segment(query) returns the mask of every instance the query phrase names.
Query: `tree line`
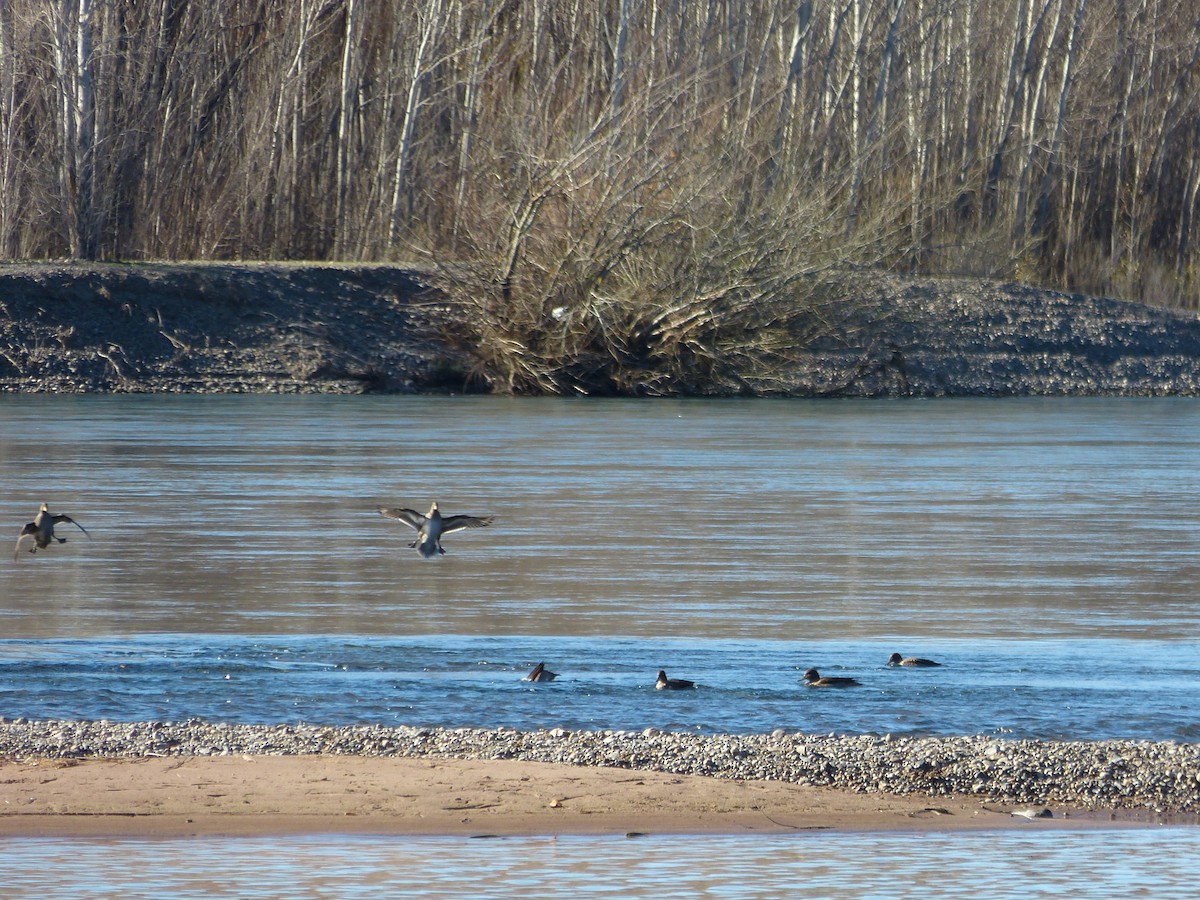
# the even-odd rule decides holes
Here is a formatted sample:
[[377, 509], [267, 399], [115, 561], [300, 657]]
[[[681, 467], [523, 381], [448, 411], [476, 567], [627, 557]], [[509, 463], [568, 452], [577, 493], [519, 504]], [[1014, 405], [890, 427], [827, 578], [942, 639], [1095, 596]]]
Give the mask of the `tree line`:
[[634, 297], [642, 306], [622, 345], [669, 333], [694, 345], [712, 310], [735, 316], [823, 271], [864, 268], [993, 276], [1172, 305], [1198, 306], [1196, 200], [1200, 185], [1200, 22], [1194, 0], [529, 0], [5, 0], [0, 5], [0, 255], [9, 258], [427, 260], [484, 315], [503, 315], [524, 352], [564, 323], [563, 339], [628, 319]]

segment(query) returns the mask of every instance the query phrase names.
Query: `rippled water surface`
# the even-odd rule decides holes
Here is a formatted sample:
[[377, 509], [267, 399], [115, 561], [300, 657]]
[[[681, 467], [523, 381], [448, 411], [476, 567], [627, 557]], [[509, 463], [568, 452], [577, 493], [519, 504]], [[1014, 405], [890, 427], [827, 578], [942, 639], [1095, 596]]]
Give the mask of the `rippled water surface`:
[[[1188, 400], [985, 400], [930, 402], [587, 401], [478, 398], [11, 397], [0, 399], [0, 516], [14, 537], [44, 499], [84, 524], [92, 538], [63, 523], [65, 543], [0, 566], [0, 715], [81, 717], [596, 727], [752, 732], [780, 727], [824, 731], [1196, 739], [1199, 643], [1200, 407]], [[446, 556], [427, 562], [405, 546], [413, 532], [375, 512], [376, 505], [426, 506], [435, 497], [449, 513], [496, 514], [495, 526], [449, 535]], [[798, 673], [809, 666], [859, 678], [865, 687], [833, 696], [800, 688]], [[695, 696], [656, 695], [650, 687], [659, 667], [703, 685]], [[896, 672], [881, 666], [891, 651], [935, 657], [941, 669]], [[563, 676], [551, 685], [528, 686], [520, 677], [540, 660]]]
[[1200, 853], [1199, 830], [1164, 829], [1097, 833], [1051, 832], [980, 832], [960, 834], [811, 834], [792, 836], [500, 839], [385, 838], [323, 836], [314, 838], [165, 841], [100, 841], [14, 840], [5, 843], [6, 888], [18, 894], [48, 889], [60, 896], [198, 897], [222, 894], [244, 897], [372, 897], [398, 895], [502, 897], [529, 896], [573, 897], [601, 895], [662, 898], [707, 896], [836, 898], [853, 897], [1065, 896], [1086, 898], [1195, 896], [1194, 861]]
[[[13, 541], [43, 500], [78, 519], [92, 537], [60, 524], [67, 543], [0, 563], [0, 716], [610, 728], [746, 732], [773, 730], [1197, 740], [1200, 735], [1200, 612], [1195, 589], [1200, 573], [1200, 406], [1189, 400], [997, 400], [856, 402], [503, 400], [495, 398], [0, 397], [0, 519]], [[448, 536], [446, 556], [427, 562], [405, 547], [412, 532], [374, 512], [379, 504], [424, 509], [435, 498], [448, 513], [496, 514], [495, 526]], [[858, 678], [863, 687], [831, 694], [801, 688], [798, 673], [809, 666]], [[651, 684], [658, 667], [701, 684], [695, 694], [655, 693]], [[881, 665], [891, 651], [935, 657], [942, 668], [897, 671]], [[968, 872], [979, 863], [969, 837], [946, 836]], [[561, 679], [533, 686], [520, 677], [542, 659]], [[1061, 836], [1063, 853], [1118, 838]], [[531, 867], [542, 852], [500, 843]]]
[[[944, 666], [936, 669], [885, 668], [891, 644], [877, 641], [775, 641], [739, 639], [429, 636], [407, 638], [321, 636], [137, 635], [117, 639], [0, 641], [0, 705], [12, 717], [169, 721], [190, 718], [251, 723], [398, 724], [427, 726], [666, 730], [711, 733], [765, 733], [781, 727], [790, 731], [931, 735], [991, 734], [1034, 738], [1198, 740], [1200, 733], [1195, 703], [1200, 675], [1200, 648], [1194, 643], [1082, 639], [1075, 641], [939, 640], [920, 644], [935, 649]], [[853, 673], [862, 687], [832, 692], [802, 687], [799, 673], [813, 663], [832, 673]], [[694, 692], [655, 692], [654, 676], [661, 665], [700, 684]], [[522, 679], [543, 658], [561, 677], [549, 684], [530, 684]]]

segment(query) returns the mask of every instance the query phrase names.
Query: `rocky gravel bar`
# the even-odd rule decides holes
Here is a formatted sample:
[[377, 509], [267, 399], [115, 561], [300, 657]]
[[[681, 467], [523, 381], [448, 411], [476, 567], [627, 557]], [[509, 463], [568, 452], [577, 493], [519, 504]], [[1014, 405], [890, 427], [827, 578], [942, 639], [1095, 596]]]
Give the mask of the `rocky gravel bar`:
[[543, 762], [835, 787], [862, 793], [918, 794], [929, 796], [975, 795], [994, 803], [1062, 804], [1091, 809], [1135, 809], [1191, 814], [1200, 813], [1200, 745], [1132, 740], [1084, 741], [1010, 740], [984, 736], [923, 738], [884, 736], [816, 735], [778, 731], [768, 735], [702, 735], [662, 732], [540, 730], [536, 731], [423, 728], [416, 727], [216, 724], [195, 720], [184, 722], [37, 721], [0, 719], [0, 758], [137, 758], [157, 756], [288, 755], [323, 754], [381, 757], [414, 757]]
[[[382, 264], [232, 263], [203, 262], [113, 263], [0, 263], [0, 393], [365, 393], [428, 394], [502, 390], [506, 379], [488, 371], [490, 355], [461, 334], [461, 313], [429, 285], [434, 279], [419, 267]], [[622, 389], [636, 395], [684, 392], [707, 396], [861, 397], [1035, 396], [1200, 396], [1200, 316], [1193, 310], [1175, 310], [977, 278], [866, 275], [846, 299], [821, 312], [788, 351], [774, 337], [759, 352], [748, 349], [706, 383], [680, 385], [650, 358], [636, 363], [650, 368]], [[773, 298], [784, 321], [798, 299], [785, 295]]]

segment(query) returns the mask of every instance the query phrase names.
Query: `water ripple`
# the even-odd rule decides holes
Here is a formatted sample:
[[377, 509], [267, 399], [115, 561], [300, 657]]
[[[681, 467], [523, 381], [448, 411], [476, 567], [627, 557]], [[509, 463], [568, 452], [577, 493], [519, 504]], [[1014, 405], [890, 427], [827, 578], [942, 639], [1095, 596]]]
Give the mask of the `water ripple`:
[[[0, 707], [6, 716], [127, 721], [200, 719], [253, 724], [298, 723], [540, 728], [640, 730], [646, 728], [737, 734], [789, 731], [951, 736], [983, 733], [1047, 739], [1138, 738], [1185, 741], [1195, 739], [1194, 690], [1200, 667], [1200, 646], [1141, 641], [946, 641], [920, 647], [945, 663], [937, 669], [892, 669], [883, 665], [893, 645], [878, 642], [676, 641], [633, 639], [447, 636], [394, 639], [364, 636], [137, 635], [120, 641], [0, 640]], [[852, 674], [863, 686], [835, 691], [807, 689], [798, 676], [811, 664], [828, 674]], [[699, 683], [695, 692], [656, 692], [652, 682], [659, 667]], [[539, 660], [561, 676], [550, 684], [532, 684], [522, 679]]]

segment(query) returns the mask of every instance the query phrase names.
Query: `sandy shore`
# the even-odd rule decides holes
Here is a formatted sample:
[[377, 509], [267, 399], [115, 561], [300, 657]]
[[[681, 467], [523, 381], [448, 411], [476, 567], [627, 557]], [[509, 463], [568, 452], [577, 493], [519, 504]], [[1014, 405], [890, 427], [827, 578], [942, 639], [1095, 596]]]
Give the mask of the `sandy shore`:
[[519, 761], [249, 755], [220, 757], [0, 761], [0, 836], [156, 836], [342, 833], [456, 835], [510, 835], [680, 833], [788, 833], [826, 829], [858, 831], [1133, 827], [1162, 824], [1196, 824], [1196, 816], [1053, 807], [1051, 817], [1034, 819], [1012, 814], [1028, 807], [1006, 807], [972, 796], [931, 798], [918, 795], [864, 794], [830, 788]]

